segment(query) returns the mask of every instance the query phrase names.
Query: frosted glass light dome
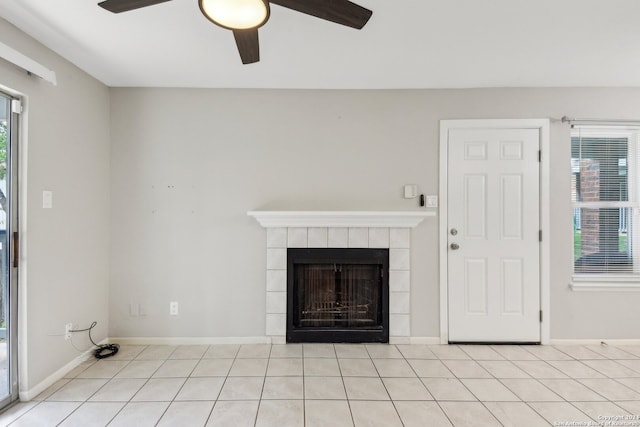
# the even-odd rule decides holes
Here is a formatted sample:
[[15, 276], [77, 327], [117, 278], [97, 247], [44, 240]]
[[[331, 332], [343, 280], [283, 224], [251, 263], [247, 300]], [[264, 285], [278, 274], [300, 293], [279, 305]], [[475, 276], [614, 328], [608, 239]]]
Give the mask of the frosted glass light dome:
[[201, 11], [209, 20], [222, 27], [234, 30], [238, 30], [256, 28], [265, 23], [269, 16], [270, 10], [267, 2], [263, 0], [200, 0], [199, 3]]

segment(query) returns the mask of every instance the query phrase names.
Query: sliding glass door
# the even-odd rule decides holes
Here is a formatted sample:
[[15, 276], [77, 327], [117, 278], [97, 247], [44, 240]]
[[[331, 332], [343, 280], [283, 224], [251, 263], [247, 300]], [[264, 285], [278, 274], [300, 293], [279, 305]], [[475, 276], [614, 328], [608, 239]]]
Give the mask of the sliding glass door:
[[11, 403], [18, 398], [17, 370], [17, 280], [18, 254], [17, 199], [17, 160], [18, 122], [20, 110], [20, 102], [8, 95], [0, 92], [0, 409]]

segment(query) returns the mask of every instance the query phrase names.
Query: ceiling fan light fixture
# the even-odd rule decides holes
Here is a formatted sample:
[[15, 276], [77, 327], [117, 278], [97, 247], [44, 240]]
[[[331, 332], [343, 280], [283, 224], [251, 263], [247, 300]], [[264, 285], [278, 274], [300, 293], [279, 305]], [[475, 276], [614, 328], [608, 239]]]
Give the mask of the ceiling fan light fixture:
[[221, 27], [234, 30], [240, 30], [258, 28], [266, 22], [270, 13], [269, 4], [263, 0], [199, 0], [200, 9], [207, 19]]

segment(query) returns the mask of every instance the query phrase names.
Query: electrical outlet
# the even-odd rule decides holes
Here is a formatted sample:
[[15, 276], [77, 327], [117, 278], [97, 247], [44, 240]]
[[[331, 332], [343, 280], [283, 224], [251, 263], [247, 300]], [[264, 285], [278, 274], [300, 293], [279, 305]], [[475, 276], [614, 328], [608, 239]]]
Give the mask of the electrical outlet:
[[179, 307], [178, 302], [174, 301], [172, 302], [170, 302], [170, 313], [168, 313], [172, 316], [178, 316], [179, 314]]
[[69, 323], [65, 325], [65, 340], [67, 340], [71, 339], [72, 335], [73, 325], [72, 323]]

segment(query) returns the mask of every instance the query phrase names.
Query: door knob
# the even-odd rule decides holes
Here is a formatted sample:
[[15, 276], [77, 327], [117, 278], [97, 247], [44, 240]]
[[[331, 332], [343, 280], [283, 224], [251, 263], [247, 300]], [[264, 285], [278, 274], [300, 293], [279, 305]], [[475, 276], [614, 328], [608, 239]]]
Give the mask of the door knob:
[[451, 249], [454, 250], [458, 250], [460, 246], [458, 245], [460, 244], [455, 243], [451, 243], [450, 246]]

